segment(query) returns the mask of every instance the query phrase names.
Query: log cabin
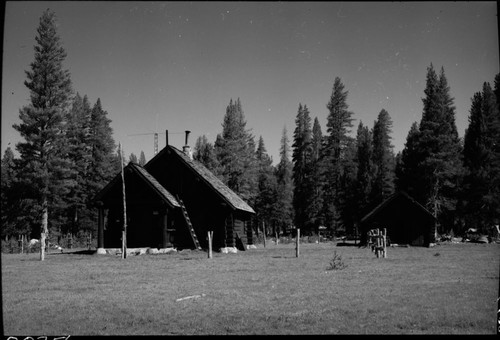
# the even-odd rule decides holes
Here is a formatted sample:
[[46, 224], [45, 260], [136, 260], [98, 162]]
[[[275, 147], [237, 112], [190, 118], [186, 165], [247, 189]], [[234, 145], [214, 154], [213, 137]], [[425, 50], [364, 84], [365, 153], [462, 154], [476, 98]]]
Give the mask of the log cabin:
[[[209, 231], [213, 232], [213, 249], [223, 252], [233, 252], [253, 247], [253, 234], [250, 222], [255, 212], [249, 205], [202, 164], [193, 159], [191, 150], [188, 144], [189, 131], [186, 131], [186, 143], [182, 151], [168, 144], [168, 130], [167, 132], [167, 145], [147, 163], [142, 168], [139, 164], [130, 163], [124, 168], [127, 226], [127, 248], [149, 248], [204, 249], [208, 248], [207, 236]], [[94, 198], [98, 211], [98, 252], [102, 253], [102, 249], [120, 247], [123, 227], [123, 199], [121, 174], [119, 173]]]

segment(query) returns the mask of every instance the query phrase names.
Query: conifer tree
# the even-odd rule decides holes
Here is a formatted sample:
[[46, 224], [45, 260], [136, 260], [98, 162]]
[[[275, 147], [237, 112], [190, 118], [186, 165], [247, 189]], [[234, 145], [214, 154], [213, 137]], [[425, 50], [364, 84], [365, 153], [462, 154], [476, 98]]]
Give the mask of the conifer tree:
[[138, 164], [138, 160], [137, 156], [133, 153], [131, 153], [129, 157], [129, 164], [130, 162], [133, 163]]
[[[93, 206], [92, 198], [121, 170], [120, 159], [115, 142], [113, 138], [113, 130], [111, 127], [111, 121], [108, 117], [107, 111], [103, 110], [100, 98], [98, 98], [91, 111], [91, 120], [89, 132], [89, 149], [92, 155], [87, 175], [88, 195], [89, 199], [87, 206], [90, 212], [88, 218], [96, 222], [96, 210]], [[86, 229], [90, 231], [94, 230], [98, 224], [94, 223]]]
[[418, 154], [418, 143], [420, 132], [418, 123], [414, 122], [411, 127], [407, 136], [405, 146], [401, 154], [401, 159], [396, 170], [396, 186], [397, 190], [407, 192], [411, 197], [416, 197], [418, 191], [420, 175], [418, 173], [418, 164], [422, 161], [418, 158], [422, 156]]
[[88, 191], [87, 178], [92, 156], [90, 146], [90, 132], [91, 110], [87, 95], [82, 98], [78, 92], [73, 100], [72, 107], [66, 118], [66, 133], [69, 149], [68, 154], [68, 158], [71, 162], [74, 173], [74, 180], [76, 185], [71, 189], [67, 196], [68, 211], [67, 212], [67, 223], [65, 223], [71, 233], [78, 232], [80, 223], [89, 223], [87, 218], [88, 214], [87, 206], [89, 198]]
[[145, 155], [143, 151], [141, 150], [140, 156], [139, 159], [139, 164], [140, 166], [144, 166], [147, 163]]
[[258, 146], [256, 152], [256, 157], [258, 165], [258, 189], [255, 204], [255, 210], [257, 214], [257, 220], [260, 226], [263, 222], [267, 225], [271, 224], [273, 220], [277, 194], [276, 190], [277, 188], [277, 182], [274, 173], [274, 168], [272, 164], [272, 158], [267, 153], [262, 135], [260, 136]]
[[257, 177], [255, 155], [255, 143], [254, 138], [250, 131], [246, 129], [246, 122], [239, 97], [233, 104], [232, 98], [226, 109], [226, 113], [224, 117], [222, 134], [218, 134], [215, 144], [215, 151], [216, 157], [221, 169], [219, 173], [226, 185], [242, 197], [246, 201], [251, 205], [255, 198], [257, 182]]
[[455, 123], [455, 108], [453, 104], [453, 99], [450, 95], [443, 67], [437, 79], [431, 63], [428, 73], [424, 102], [424, 110], [420, 127], [419, 151], [423, 154], [423, 161], [420, 165], [423, 174], [422, 183], [423, 192], [420, 197], [422, 201], [439, 220], [441, 227], [441, 232], [448, 232], [454, 225], [458, 192], [458, 187], [462, 174], [461, 146]]
[[298, 112], [296, 118], [296, 127], [294, 133], [293, 153], [292, 157], [293, 163], [293, 174], [294, 188], [293, 203], [295, 219], [295, 225], [308, 233], [312, 227], [311, 222], [311, 215], [310, 206], [313, 193], [311, 185], [311, 174], [312, 148], [311, 141], [312, 137], [311, 124], [311, 119], [306, 105], [299, 104]]
[[394, 159], [393, 146], [391, 143], [392, 122], [391, 118], [386, 110], [382, 109], [379, 114], [373, 128], [373, 159], [374, 173], [371, 196], [371, 205], [375, 206], [381, 203], [394, 192], [394, 170], [395, 166]]
[[426, 207], [439, 221], [441, 228], [440, 232], [446, 232], [454, 227], [457, 215], [456, 208], [459, 184], [462, 177], [461, 145], [455, 125], [455, 110], [443, 68], [438, 77], [431, 63], [427, 71], [425, 94], [422, 118], [417, 131], [410, 131], [405, 148], [402, 155], [402, 165], [398, 171], [404, 173], [398, 180], [398, 185], [406, 186], [408, 193]]
[[193, 158], [202, 164], [216, 175], [219, 173], [219, 168], [215, 153], [214, 147], [212, 143], [210, 143], [205, 135], [202, 135], [197, 138], [194, 149]]
[[18, 212], [15, 203], [15, 197], [14, 199], [15, 192], [16, 170], [14, 154], [11, 148], [7, 147], [1, 160], [1, 188], [0, 193], [1, 201], [1, 216], [0, 214], [2, 228], [1, 233], [2, 238], [18, 234], [21, 232], [16, 227], [16, 216]]
[[347, 235], [354, 235], [358, 212], [358, 209], [356, 205], [357, 198], [356, 191], [356, 185], [357, 164], [356, 160], [357, 152], [355, 140], [350, 138], [346, 148], [344, 158], [342, 162], [341, 190], [342, 195], [341, 200], [341, 218], [343, 230]]
[[348, 149], [353, 139], [349, 135], [352, 124], [352, 112], [348, 110], [348, 106], [347, 101], [348, 91], [344, 90], [344, 86], [339, 77], [336, 77], [334, 83], [330, 100], [327, 105], [329, 113], [327, 119], [327, 133], [323, 159], [325, 184], [324, 189], [324, 213], [326, 226], [331, 229], [336, 230], [343, 225], [342, 218], [342, 211], [345, 206], [345, 188], [342, 187], [342, 176], [344, 175], [345, 163], [348, 159]]
[[1, 213], [2, 237], [7, 237], [22, 235], [29, 237], [33, 235], [39, 235], [39, 228], [33, 228], [40, 223], [39, 214], [39, 206], [34, 194], [34, 189], [30, 182], [26, 181], [23, 177], [24, 172], [21, 167], [25, 163], [20, 159], [15, 157], [11, 148], [7, 147], [1, 162], [1, 187], [0, 191], [1, 197]]
[[355, 205], [357, 206], [356, 223], [359, 223], [362, 218], [366, 215], [373, 206], [370, 200], [370, 195], [372, 191], [373, 179], [375, 171], [374, 172], [373, 155], [373, 140], [372, 133], [369, 128], [360, 121], [357, 131], [356, 144], [357, 148], [356, 157], [357, 162], [356, 185], [355, 194], [356, 192], [356, 200]]
[[67, 57], [56, 30], [56, 18], [53, 12], [46, 10], [41, 17], [37, 32], [35, 49], [35, 60], [30, 64], [31, 70], [26, 72], [27, 79], [24, 83], [30, 92], [30, 104], [21, 108], [19, 117], [22, 122], [13, 126], [19, 132], [25, 141], [17, 144], [17, 149], [21, 155], [23, 172], [23, 177], [33, 188], [34, 197], [38, 203], [41, 233], [40, 261], [45, 259], [45, 245], [49, 230], [50, 209], [58, 206], [61, 198], [65, 195], [72, 183], [68, 163], [65, 158], [67, 153], [63, 120], [71, 101], [72, 91], [70, 75], [69, 71], [63, 69], [63, 61]]
[[282, 136], [280, 142], [280, 161], [276, 168], [277, 190], [277, 196], [275, 210], [273, 227], [275, 228], [274, 232], [284, 230], [293, 224], [294, 217], [293, 204], [293, 165], [290, 159], [290, 149], [286, 126], [282, 130]]
[[500, 193], [498, 185], [498, 174], [500, 167], [498, 160], [498, 153], [497, 144], [500, 140], [500, 125], [498, 105], [496, 96], [489, 83], [485, 82], [483, 86], [483, 91], [473, 95], [469, 118], [469, 124], [464, 137], [464, 164], [466, 171], [464, 178], [463, 191], [464, 216], [467, 226], [474, 227], [486, 232], [486, 228], [498, 223]]
[[324, 179], [322, 175], [322, 169], [323, 137], [320, 124], [318, 118], [315, 117], [312, 130], [311, 149], [310, 179], [311, 191], [311, 202], [309, 206], [311, 221], [315, 227], [315, 231], [317, 234], [319, 226], [324, 225], [324, 219], [322, 215], [323, 199], [323, 191]]

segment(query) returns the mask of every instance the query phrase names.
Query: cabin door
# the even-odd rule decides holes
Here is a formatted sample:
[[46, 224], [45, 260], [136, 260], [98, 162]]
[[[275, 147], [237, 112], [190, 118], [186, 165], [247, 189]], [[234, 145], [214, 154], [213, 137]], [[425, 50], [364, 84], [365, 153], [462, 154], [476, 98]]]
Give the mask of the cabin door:
[[168, 210], [166, 211], [158, 211], [154, 212], [153, 217], [154, 235], [154, 247], [161, 248], [166, 248], [173, 247], [175, 230], [172, 226], [173, 224], [171, 220], [170, 220], [172, 215], [168, 214]]

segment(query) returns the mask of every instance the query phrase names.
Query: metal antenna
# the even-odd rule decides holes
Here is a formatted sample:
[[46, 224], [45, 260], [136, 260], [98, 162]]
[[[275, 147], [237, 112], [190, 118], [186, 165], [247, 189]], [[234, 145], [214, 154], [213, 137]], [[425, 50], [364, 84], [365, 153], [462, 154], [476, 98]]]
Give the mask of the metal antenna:
[[[162, 132], [160, 133], [156, 132], [152, 133], [146, 133], [130, 134], [126, 136], [134, 136], [149, 135], [153, 135], [154, 137], [154, 154], [155, 156], [158, 152], [158, 135], [161, 134], [166, 134], [167, 132], [166, 130], [166, 132]], [[184, 133], [186, 132], [169, 132], [171, 134], [179, 134]], [[168, 134], [167, 137], [168, 139]]]
[[158, 152], [158, 133], [154, 133], [154, 154], [156, 155]]

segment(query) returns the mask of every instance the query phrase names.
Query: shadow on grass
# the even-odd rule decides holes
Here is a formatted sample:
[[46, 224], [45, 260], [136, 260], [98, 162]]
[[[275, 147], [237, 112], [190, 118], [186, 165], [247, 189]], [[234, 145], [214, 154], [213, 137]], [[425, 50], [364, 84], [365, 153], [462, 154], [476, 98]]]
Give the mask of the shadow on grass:
[[359, 243], [355, 244], [356, 243], [340, 242], [335, 245], [338, 247], [362, 247]]

